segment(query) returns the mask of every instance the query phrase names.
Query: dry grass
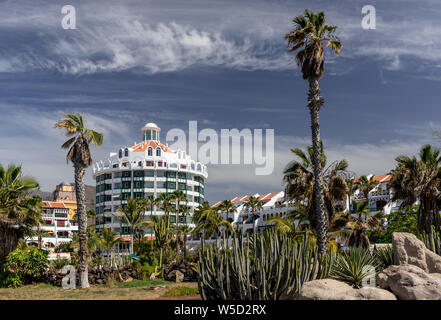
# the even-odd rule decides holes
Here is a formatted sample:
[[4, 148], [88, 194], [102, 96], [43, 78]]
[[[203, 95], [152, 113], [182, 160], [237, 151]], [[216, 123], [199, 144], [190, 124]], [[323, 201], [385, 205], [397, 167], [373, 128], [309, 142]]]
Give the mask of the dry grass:
[[[43, 284], [25, 286], [17, 289], [10, 289], [0, 288], [0, 300], [150, 300], [163, 299], [163, 295], [167, 292], [176, 287], [181, 287], [196, 288], [198, 283], [172, 283], [168, 282], [163, 288], [159, 285], [151, 286], [152, 285], [144, 286], [135, 286], [128, 288], [119, 287], [117, 284], [113, 286], [99, 285], [92, 286], [87, 289], [65, 290], [59, 287]], [[200, 299], [199, 295], [193, 295], [189, 296], [185, 296], [167, 297], [170, 299]]]

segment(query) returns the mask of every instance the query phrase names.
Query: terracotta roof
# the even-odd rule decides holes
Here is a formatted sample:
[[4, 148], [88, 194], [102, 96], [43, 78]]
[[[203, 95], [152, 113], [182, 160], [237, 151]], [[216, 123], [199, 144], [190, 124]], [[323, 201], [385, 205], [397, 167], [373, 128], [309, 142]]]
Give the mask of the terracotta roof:
[[42, 207], [51, 208], [67, 208], [63, 202], [44, 201], [43, 202], [44, 206]]
[[[390, 175], [383, 175], [381, 176], [375, 176], [371, 178], [372, 180], [380, 182], [386, 182], [391, 180], [392, 176]], [[357, 181], [361, 178], [359, 177], [353, 179], [354, 182], [359, 182]]]
[[217, 208], [215, 207], [221, 206], [219, 205], [223, 202], [221, 201], [218, 202], [211, 207], [213, 208]]
[[148, 140], [140, 143], [132, 147], [132, 152], [142, 152], [146, 151], [148, 147], [152, 147], [154, 150], [159, 146], [164, 152], [173, 153], [177, 153], [168, 147], [156, 141], [150, 140]]

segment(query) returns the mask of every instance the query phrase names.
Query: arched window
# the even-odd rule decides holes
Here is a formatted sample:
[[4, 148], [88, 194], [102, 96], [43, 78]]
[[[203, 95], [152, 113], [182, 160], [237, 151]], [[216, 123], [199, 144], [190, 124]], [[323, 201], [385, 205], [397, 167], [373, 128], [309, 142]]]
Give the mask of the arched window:
[[126, 148], [124, 153], [126, 158], [127, 156], [128, 158], [129, 153], [128, 148]]
[[201, 172], [202, 168], [201, 169], [201, 164], [198, 164], [197, 167], [197, 171]]
[[119, 152], [119, 158], [122, 158], [122, 149], [120, 149]]
[[150, 146], [148, 149], [148, 156], [152, 156], [153, 154], [153, 150]]
[[158, 147], [156, 150], [156, 156], [161, 156], [161, 149]]

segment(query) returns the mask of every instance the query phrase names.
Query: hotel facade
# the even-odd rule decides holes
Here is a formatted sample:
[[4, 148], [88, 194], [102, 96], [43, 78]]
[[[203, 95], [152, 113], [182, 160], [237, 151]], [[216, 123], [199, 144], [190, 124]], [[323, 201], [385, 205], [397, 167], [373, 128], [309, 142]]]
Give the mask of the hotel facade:
[[[150, 194], [157, 198], [162, 193], [171, 193], [177, 190], [183, 191], [187, 198], [187, 204], [190, 208], [190, 216], [179, 222], [192, 224], [191, 217], [196, 209], [204, 200], [204, 183], [208, 176], [207, 167], [201, 163], [194, 160], [183, 150], [173, 150], [160, 142], [160, 129], [155, 123], [147, 123], [142, 129], [142, 141], [131, 146], [124, 146], [109, 155], [109, 158], [94, 163], [93, 170], [93, 176], [96, 181], [96, 229], [109, 228], [122, 236], [130, 234], [129, 226], [124, 224], [119, 217], [118, 209], [127, 203], [128, 198], [147, 198]], [[159, 216], [165, 214], [159, 206], [155, 206], [153, 214]], [[176, 218], [174, 215], [170, 215], [171, 222], [174, 223]], [[146, 212], [146, 219], [149, 219], [150, 212]]]

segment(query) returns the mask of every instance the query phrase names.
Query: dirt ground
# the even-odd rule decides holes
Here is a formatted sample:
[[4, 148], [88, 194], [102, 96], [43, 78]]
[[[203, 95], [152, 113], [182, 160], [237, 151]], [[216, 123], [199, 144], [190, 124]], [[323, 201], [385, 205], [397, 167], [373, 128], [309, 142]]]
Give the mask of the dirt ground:
[[165, 287], [157, 286], [152, 286], [128, 288], [110, 287], [99, 285], [92, 286], [87, 289], [65, 290], [61, 288], [43, 284], [33, 285], [28, 285], [21, 288], [11, 289], [0, 288], [0, 300], [158, 300], [200, 300], [199, 294], [195, 295], [190, 295], [171, 297], [162, 297], [166, 292], [172, 288], [179, 286], [191, 287], [193, 288], [197, 287], [197, 283], [166, 283]]

